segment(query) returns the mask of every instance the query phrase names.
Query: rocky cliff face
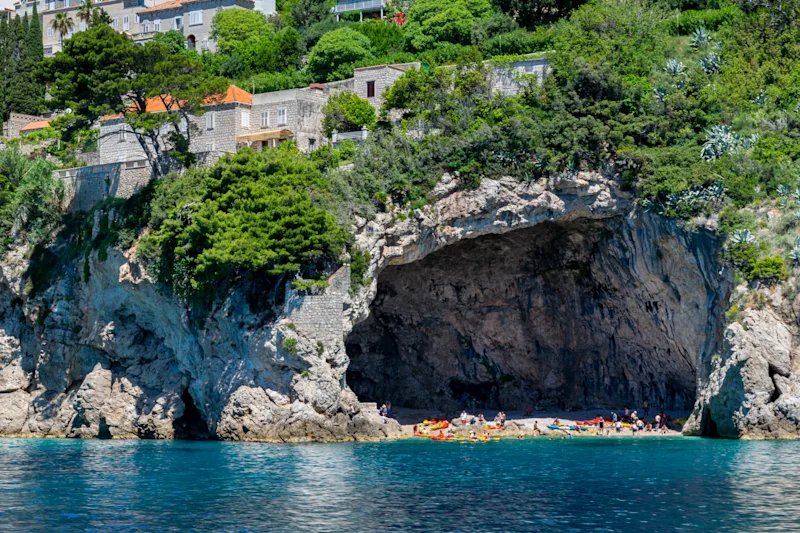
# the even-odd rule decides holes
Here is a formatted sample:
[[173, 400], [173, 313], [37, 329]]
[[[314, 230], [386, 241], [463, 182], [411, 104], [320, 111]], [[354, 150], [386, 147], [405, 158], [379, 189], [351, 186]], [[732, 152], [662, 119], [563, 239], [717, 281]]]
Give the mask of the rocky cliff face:
[[686, 408], [699, 398], [691, 426], [699, 433], [742, 434], [760, 427], [767, 433], [796, 432], [794, 369], [797, 352], [796, 331], [787, 325], [786, 314], [757, 314], [729, 327], [723, 344], [730, 277], [718, 264], [719, 243], [710, 233], [685, 231], [673, 223], [641, 212], [614, 181], [588, 172], [577, 176], [527, 183], [485, 180], [477, 190], [456, 193], [457, 182], [446, 176], [435, 192], [439, 202], [403, 217], [395, 213], [357, 222], [356, 243], [371, 256], [364, 287], [349, 293], [347, 266], [332, 276], [330, 287], [320, 295], [287, 294], [285, 305], [268, 313], [254, 313], [241, 293], [234, 292], [202, 320], [193, 319], [181, 302], [158, 291], [133, 252], [110, 251], [105, 262], [93, 255], [70, 262], [46, 287], [31, 292], [33, 273], [24, 249], [13, 250], [0, 264], [0, 434], [116, 438], [211, 438], [272, 441], [382, 439], [400, 435], [396, 423], [383, 424], [374, 410], [357, 399], [445, 409], [460, 408], [467, 398], [502, 408], [620, 406], [647, 398], [654, 404]]
[[649, 400], [652, 406], [689, 410], [695, 402], [698, 356], [709, 356], [721, 343], [728, 278], [719, 275], [719, 244], [708, 232], [686, 233], [674, 224], [634, 209], [631, 201], [600, 175], [586, 174], [572, 181], [525, 184], [507, 181], [486, 183], [478, 196], [463, 192], [441, 200], [436, 209], [387, 229], [374, 228], [385, 221], [370, 222], [360, 235], [362, 245], [377, 256], [370, 295], [372, 314], [353, 329], [346, 341], [351, 360], [347, 381], [359, 396], [417, 408], [458, 409], [470, 402], [501, 409], [610, 407], [619, 409]]
[[82, 281], [80, 262], [71, 265], [48, 290], [35, 296], [26, 295], [27, 265], [19, 250], [5, 259], [0, 286], [0, 434], [108, 438], [205, 438], [275, 441], [378, 439], [397, 435], [398, 424], [382, 424], [374, 410], [362, 409], [354, 394], [340, 385], [348, 362], [341, 343], [324, 346], [302, 333], [285, 316], [265, 323], [264, 317], [251, 313], [242, 295], [235, 292], [201, 323], [191, 323], [182, 302], [159, 293], [139, 264], [113, 251], [105, 262], [90, 256], [88, 280]]
[[786, 296], [782, 289], [796, 287], [796, 279], [790, 279], [784, 288], [761, 288], [752, 296], [759, 301], [757, 305], [744, 311], [739, 319], [728, 326], [725, 333], [725, 343], [722, 351], [701, 359], [700, 389], [696, 406], [684, 429], [685, 434], [737, 438], [760, 439], [768, 438], [800, 439], [800, 327], [800, 300], [791, 289]]

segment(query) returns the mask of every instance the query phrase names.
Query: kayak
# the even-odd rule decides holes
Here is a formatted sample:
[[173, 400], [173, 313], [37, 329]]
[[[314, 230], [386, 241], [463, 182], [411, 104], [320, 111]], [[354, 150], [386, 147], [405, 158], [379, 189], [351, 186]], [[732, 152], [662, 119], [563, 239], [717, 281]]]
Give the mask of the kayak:
[[486, 430], [490, 431], [495, 430], [499, 430], [503, 429], [503, 426], [491, 426], [487, 425], [485, 426], [484, 426]]
[[432, 430], [439, 430], [448, 428], [450, 424], [446, 421], [442, 421], [428, 427]]

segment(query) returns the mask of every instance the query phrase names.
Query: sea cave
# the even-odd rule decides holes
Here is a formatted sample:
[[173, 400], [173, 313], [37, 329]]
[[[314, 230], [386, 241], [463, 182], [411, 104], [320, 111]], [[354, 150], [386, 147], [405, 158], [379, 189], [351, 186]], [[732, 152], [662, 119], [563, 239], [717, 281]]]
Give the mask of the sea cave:
[[686, 232], [643, 213], [634, 216], [545, 222], [529, 228], [465, 239], [434, 252], [413, 263], [388, 266], [379, 274], [376, 294], [367, 319], [356, 325], [345, 341], [350, 361], [346, 382], [363, 401], [390, 402], [395, 406], [447, 412], [468, 407], [511, 410], [570, 410], [638, 406], [646, 398], [655, 409], [690, 410], [695, 402], [700, 363], [720, 348], [723, 328], [720, 300], [728, 301], [724, 278], [717, 275], [718, 242], [709, 234]]

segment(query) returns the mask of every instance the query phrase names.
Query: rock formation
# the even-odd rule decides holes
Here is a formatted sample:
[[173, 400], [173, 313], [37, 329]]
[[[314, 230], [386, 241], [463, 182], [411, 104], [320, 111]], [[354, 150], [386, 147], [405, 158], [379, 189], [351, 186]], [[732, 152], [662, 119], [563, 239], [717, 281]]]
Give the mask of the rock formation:
[[369, 294], [362, 302], [372, 301], [372, 312], [346, 339], [351, 360], [347, 382], [361, 398], [391, 399], [395, 405], [455, 411], [468, 403], [505, 410], [608, 407], [619, 409], [640, 404], [645, 397], [654, 406], [690, 410], [695, 400], [698, 355], [710, 354], [720, 345], [728, 278], [718, 275], [719, 242], [708, 232], [687, 233], [672, 223], [640, 211], [609, 181], [596, 174], [585, 174], [574, 180], [523, 184], [511, 180], [485, 183], [476, 193], [456, 193], [441, 200], [435, 209], [385, 229], [388, 216], [369, 223], [359, 234], [360, 244], [376, 257]]
[[[507, 408], [621, 406], [648, 398], [653, 406], [689, 407], [698, 399], [689, 432], [724, 435], [797, 435], [797, 327], [786, 322], [791, 303], [750, 312], [726, 329], [724, 317], [732, 275], [719, 264], [720, 242], [709, 231], [691, 231], [642, 211], [615, 181], [594, 173], [522, 183], [510, 179], [486, 180], [474, 191], [458, 191], [457, 180], [446, 175], [435, 191], [437, 203], [407, 214], [396, 211], [356, 222], [356, 243], [371, 255], [363, 287], [350, 291], [348, 266], [332, 274], [329, 288], [319, 294], [298, 294], [288, 289], [283, 306], [267, 311], [252, 311], [245, 295], [235, 290], [202, 319], [195, 318], [180, 300], [160, 291], [132, 251], [111, 250], [103, 261], [95, 253], [66, 262], [42, 284], [25, 248], [13, 249], [0, 263], [0, 434], [116, 438], [215, 438], [235, 440], [290, 441], [376, 440], [400, 436], [399, 425], [381, 421], [373, 405], [358, 402], [392, 400], [395, 405], [445, 409], [460, 408], [466, 399]], [[62, 257], [69, 252], [55, 244], [47, 253]]]

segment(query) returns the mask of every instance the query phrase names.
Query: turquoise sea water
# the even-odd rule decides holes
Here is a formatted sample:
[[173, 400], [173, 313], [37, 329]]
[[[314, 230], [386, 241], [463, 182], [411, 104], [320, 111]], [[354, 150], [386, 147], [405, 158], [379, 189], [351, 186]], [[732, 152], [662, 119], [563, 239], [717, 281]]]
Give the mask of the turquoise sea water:
[[749, 442], [691, 439], [617, 439], [585, 438], [566, 441], [541, 439], [473, 444], [414, 441], [370, 444], [284, 445], [196, 442], [36, 440], [0, 439], [0, 531], [7, 532], [224, 532], [310, 532], [441, 531], [445, 532], [612, 531], [800, 531], [800, 443]]

